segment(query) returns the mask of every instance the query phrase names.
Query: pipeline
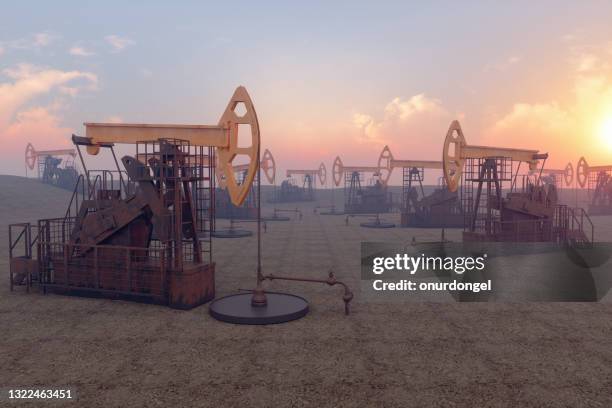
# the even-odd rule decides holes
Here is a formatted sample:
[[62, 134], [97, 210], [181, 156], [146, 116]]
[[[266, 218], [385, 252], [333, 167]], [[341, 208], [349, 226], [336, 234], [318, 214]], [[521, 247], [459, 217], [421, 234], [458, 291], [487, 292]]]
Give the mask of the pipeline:
[[345, 315], [349, 315], [349, 304], [353, 298], [353, 294], [349, 287], [344, 283], [337, 280], [333, 272], [330, 269], [329, 274], [327, 279], [323, 279], [303, 278], [293, 277], [279, 276], [272, 274], [262, 275], [262, 280], [271, 280], [269, 281], [278, 280], [295, 281], [317, 283], [322, 283], [326, 284], [330, 286], [339, 285], [343, 286], [344, 290], [343, 299], [345, 306]]

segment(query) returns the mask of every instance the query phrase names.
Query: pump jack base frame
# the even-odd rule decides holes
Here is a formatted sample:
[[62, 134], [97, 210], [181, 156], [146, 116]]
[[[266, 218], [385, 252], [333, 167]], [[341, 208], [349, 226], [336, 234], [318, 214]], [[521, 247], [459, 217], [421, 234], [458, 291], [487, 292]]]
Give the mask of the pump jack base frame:
[[343, 211], [329, 210], [331, 211], [327, 211], [319, 212], [320, 215], [345, 215], [345, 212]]
[[209, 312], [211, 316], [217, 320], [224, 322], [243, 325], [263, 325], [284, 323], [302, 318], [309, 312], [309, 306], [308, 301], [301, 297], [292, 294], [273, 292], [266, 292], [267, 306], [255, 307], [250, 304], [253, 296], [252, 292], [236, 294], [230, 295], [214, 300], [209, 307]]
[[280, 216], [274, 215], [272, 216], [266, 217], [262, 217], [261, 221], [267, 221], [265, 222], [272, 221], [290, 221], [291, 218], [286, 216]]
[[211, 232], [211, 236], [215, 238], [241, 238], [253, 236], [253, 232], [248, 230], [240, 229], [222, 229]]
[[360, 223], [360, 226], [366, 228], [373, 228], [384, 229], [395, 228], [395, 224], [393, 223], [382, 221], [369, 221], [371, 222], [366, 222]]

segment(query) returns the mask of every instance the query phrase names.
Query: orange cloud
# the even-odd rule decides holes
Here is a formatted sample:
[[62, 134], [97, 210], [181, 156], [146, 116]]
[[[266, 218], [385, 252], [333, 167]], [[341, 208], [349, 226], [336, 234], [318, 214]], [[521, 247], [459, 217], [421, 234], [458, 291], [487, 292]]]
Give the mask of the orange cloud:
[[[546, 138], [564, 136], [569, 136], [575, 126], [573, 115], [568, 111], [555, 102], [539, 104], [518, 103], [514, 105], [511, 111], [493, 124], [491, 131], [486, 134], [485, 139], [499, 141], [496, 145], [503, 145], [504, 140], [508, 143], [513, 143], [518, 139], [522, 139], [528, 146], [523, 147], [531, 147], [539, 145], [547, 145], [542, 138]], [[499, 137], [504, 134], [509, 137]], [[520, 133], [515, 132], [520, 128]]]
[[70, 144], [67, 135], [71, 134], [71, 129], [66, 127], [61, 126], [59, 118], [46, 108], [41, 107], [37, 107], [24, 111], [18, 113], [15, 120], [7, 127], [2, 131], [6, 142], [3, 147], [15, 152], [25, 149], [26, 142], [32, 142], [36, 148], [40, 150], [48, 148], [60, 148], [69, 147]]
[[123, 37], [116, 35], [109, 35], [105, 37], [106, 42], [112, 47], [112, 51], [116, 53], [122, 51], [129, 46], [134, 45], [136, 42], [128, 38]]
[[[2, 151], [5, 155], [0, 172], [21, 174], [23, 152], [27, 143], [32, 142], [37, 149], [44, 149], [65, 147], [68, 143], [68, 136], [72, 131], [62, 125], [58, 113], [65, 105], [65, 99], [75, 97], [81, 90], [92, 90], [97, 88], [97, 75], [88, 72], [72, 71], [64, 71], [53, 69], [45, 69], [26, 64], [20, 64], [14, 67], [5, 69], [1, 72], [9, 81], [0, 82], [0, 142], [3, 146]], [[37, 106], [36, 99], [43, 96], [50, 97], [52, 101], [45, 106]]]
[[95, 55], [95, 53], [81, 46], [76, 46], [71, 47], [68, 51], [69, 54], [75, 56], [86, 57], [90, 56]]
[[605, 59], [599, 57], [591, 50], [587, 53], [581, 53], [571, 59], [573, 70], [573, 86], [572, 99], [564, 104], [555, 101], [536, 103], [515, 103], [511, 110], [493, 123], [484, 133], [483, 139], [486, 144], [505, 145], [528, 148], [534, 148], [551, 154], [546, 167], [563, 167], [569, 161], [575, 164], [579, 156], [584, 155], [591, 158], [590, 162], [599, 162], [612, 163], [610, 156], [612, 149], [612, 134], [604, 134], [601, 129], [612, 120], [612, 82], [608, 79], [611, 73]]
[[[1, 72], [14, 82], [0, 83], [0, 126], [5, 125], [9, 122], [12, 116], [29, 101], [38, 96], [46, 94], [63, 86], [69, 83], [74, 83], [82, 81], [71, 88], [64, 87], [63, 89], [78, 89], [84, 87], [88, 89], [95, 89], [97, 82], [97, 76], [91, 73], [76, 71], [63, 71], [51, 69], [41, 69], [29, 64], [20, 64], [15, 67], [5, 69]], [[75, 92], [70, 92], [74, 96]]]
[[[361, 131], [357, 138], [359, 143], [368, 147], [370, 158], [367, 165], [375, 165], [383, 146], [388, 144], [396, 159], [428, 159], [435, 160], [441, 157], [441, 145], [447, 124], [457, 116], [449, 112], [438, 99], [432, 98], [424, 94], [418, 94], [408, 98], [395, 97], [384, 106], [382, 119], [376, 119], [373, 115], [361, 113], [353, 114], [353, 124]], [[393, 172], [390, 181], [393, 185], [401, 183], [401, 169]], [[438, 175], [433, 174], [427, 177], [427, 182], [435, 182]]]
[[69, 138], [66, 136], [71, 134], [71, 129], [61, 126], [59, 119], [52, 113], [45, 108], [39, 107], [17, 113], [15, 120], [7, 127], [1, 130], [3, 137], [3, 152], [8, 154], [3, 159], [0, 173], [24, 175], [24, 155], [25, 147], [28, 142], [32, 143], [35, 149], [41, 150], [50, 148], [55, 149], [70, 147]]
[[419, 134], [424, 130], [424, 125], [445, 117], [449, 115], [438, 100], [428, 97], [424, 93], [413, 96], [406, 100], [397, 96], [385, 106], [382, 119], [378, 120], [369, 114], [359, 113], [353, 115], [353, 124], [362, 131], [358, 139], [360, 143], [381, 144], [389, 144], [395, 142], [405, 142], [406, 136], [420, 138]]
[[8, 41], [4, 43], [7, 49], [26, 50], [40, 49], [48, 46], [60, 37], [56, 34], [45, 32], [38, 32], [40, 33], [35, 33], [22, 38], [17, 39]]

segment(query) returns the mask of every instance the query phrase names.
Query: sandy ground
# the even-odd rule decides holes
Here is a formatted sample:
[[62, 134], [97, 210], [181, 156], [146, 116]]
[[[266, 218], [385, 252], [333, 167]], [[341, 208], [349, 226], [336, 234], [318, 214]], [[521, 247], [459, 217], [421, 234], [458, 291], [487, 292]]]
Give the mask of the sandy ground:
[[[289, 324], [261, 327], [234, 326], [212, 320], [205, 305], [188, 312], [136, 303], [26, 293], [22, 288], [9, 293], [7, 223], [63, 215], [70, 194], [31, 180], [0, 175], [0, 321], [2, 325], [0, 387], [73, 387], [78, 393], [78, 407], [250, 406], [413, 407], [612, 407], [612, 303], [389, 303], [366, 301], [359, 294], [359, 243], [364, 240], [436, 240], [440, 231], [399, 229], [377, 230], [359, 228], [357, 218], [345, 227], [343, 217], [315, 216], [312, 203], [302, 205], [304, 219], [270, 224], [263, 240], [265, 272], [322, 278], [330, 268], [356, 291], [351, 316], [344, 316], [340, 289], [314, 284], [273, 283], [267, 287], [305, 296], [312, 304], [309, 316]], [[250, 238], [238, 240], [214, 240], [214, 257], [217, 263], [217, 291], [219, 296], [254, 285], [256, 241]], [[598, 237], [612, 237], [611, 220], [599, 219]], [[451, 230], [446, 237], [459, 240], [459, 233]], [[384, 218], [399, 221], [396, 214]]]

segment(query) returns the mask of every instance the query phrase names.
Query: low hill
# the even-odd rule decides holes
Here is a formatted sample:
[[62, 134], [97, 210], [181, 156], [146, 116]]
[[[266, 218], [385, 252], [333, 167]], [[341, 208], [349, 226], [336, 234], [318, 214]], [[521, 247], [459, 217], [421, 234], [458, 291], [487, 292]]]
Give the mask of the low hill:
[[4, 175], [0, 175], [0, 228], [6, 229], [8, 224], [19, 222], [34, 222], [41, 218], [59, 217], [64, 215], [72, 193], [63, 189], [47, 185], [36, 179], [14, 176]]

